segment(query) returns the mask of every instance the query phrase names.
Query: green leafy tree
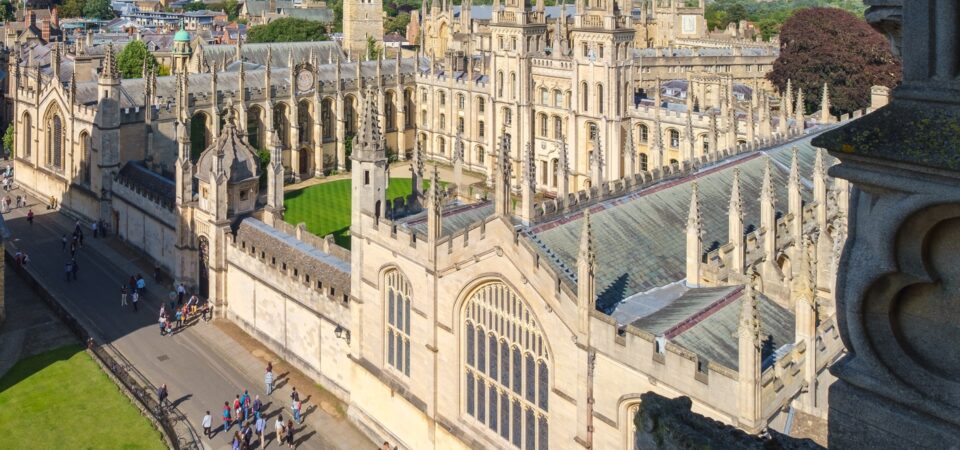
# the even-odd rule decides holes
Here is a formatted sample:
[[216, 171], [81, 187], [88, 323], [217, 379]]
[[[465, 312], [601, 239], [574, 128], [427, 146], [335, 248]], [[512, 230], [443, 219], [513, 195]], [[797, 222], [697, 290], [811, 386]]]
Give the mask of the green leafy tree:
[[372, 36], [367, 36], [366, 49], [368, 55], [371, 60], [375, 60], [380, 58], [382, 50], [381, 46], [377, 44], [377, 42]]
[[104, 20], [115, 18], [115, 13], [111, 5], [110, 0], [88, 0], [83, 9], [83, 15], [89, 18], [94, 18]]
[[0, 18], [4, 21], [15, 21], [15, 13], [16, 7], [8, 0], [2, 0], [0, 3]]
[[159, 65], [156, 59], [148, 50], [143, 41], [132, 41], [124, 47], [117, 57], [117, 64], [122, 78], [141, 78], [143, 75], [143, 66], [145, 61], [149, 70], [158, 67]]
[[86, 4], [85, 0], [65, 0], [61, 5], [59, 11], [60, 16], [66, 18], [80, 17], [83, 16], [84, 9]]
[[394, 17], [389, 17], [384, 20], [384, 32], [389, 33], [395, 32], [397, 33], [404, 34], [410, 21], [410, 14], [406, 12], [401, 12]]
[[14, 123], [8, 124], [8, 126], [3, 136], [3, 148], [6, 154], [12, 155], [15, 139], [15, 128]]
[[252, 43], [286, 42], [309, 41], [318, 41], [327, 40], [328, 37], [325, 32], [325, 25], [320, 22], [294, 18], [283, 18], [272, 21], [268, 24], [251, 27], [248, 31], [247, 36], [247, 42]]

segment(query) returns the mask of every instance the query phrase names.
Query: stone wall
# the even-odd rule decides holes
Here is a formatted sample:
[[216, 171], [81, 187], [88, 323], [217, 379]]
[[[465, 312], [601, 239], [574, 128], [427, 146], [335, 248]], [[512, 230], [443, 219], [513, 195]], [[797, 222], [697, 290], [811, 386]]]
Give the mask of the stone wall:
[[112, 206], [116, 223], [112, 224], [115, 233], [128, 244], [144, 252], [157, 264], [170, 273], [174, 272], [176, 235], [175, 225], [176, 221], [175, 213], [171, 205], [165, 205], [130, 186], [118, 182], [113, 184], [113, 199]]

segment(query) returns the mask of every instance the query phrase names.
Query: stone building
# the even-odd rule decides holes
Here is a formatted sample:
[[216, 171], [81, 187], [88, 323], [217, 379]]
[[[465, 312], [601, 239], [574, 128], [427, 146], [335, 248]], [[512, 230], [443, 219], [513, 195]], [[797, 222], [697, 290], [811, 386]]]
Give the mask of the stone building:
[[[396, 442], [403, 448], [633, 448], [632, 416], [643, 392], [692, 397], [694, 411], [755, 433], [775, 424], [790, 405], [823, 415], [818, 378], [842, 348], [832, 315], [836, 256], [845, 239], [846, 184], [826, 176], [833, 160], [811, 146], [810, 139], [833, 126], [785, 106], [772, 113], [773, 101], [792, 104], [793, 94], [770, 98], [728, 76], [690, 75], [685, 87], [658, 83], [651, 99], [627, 102], [633, 68], [623, 60], [633, 45], [634, 31], [609, 3], [578, 11], [566, 45], [587, 43], [587, 54], [564, 60], [543, 56], [543, 9], [505, 6], [490, 30], [505, 46], [483, 56], [358, 61], [324, 43], [193, 47], [178, 39], [177, 76], [120, 80], [112, 45], [105, 46], [101, 70], [92, 81], [77, 81], [77, 64], [60, 45], [26, 66], [21, 47], [11, 52], [11, 90], [16, 120], [15, 172], [22, 187], [83, 220], [104, 219], [120, 236], [212, 303], [220, 316], [232, 320], [348, 403], [348, 415], [375, 439]], [[283, 221], [283, 181], [349, 169], [352, 177], [350, 251]], [[464, 193], [443, 188], [428, 159], [452, 161], [455, 173], [474, 163], [465, 152], [479, 144], [493, 193], [489, 200], [466, 203]], [[401, 199], [387, 199], [390, 158], [411, 158], [414, 190]], [[455, 133], [435, 122], [448, 112], [471, 125], [489, 120], [483, 140]], [[560, 118], [571, 139], [543, 138], [538, 119], [547, 112]], [[533, 83], [551, 73], [561, 104], [548, 85]], [[261, 152], [270, 152], [268, 168], [259, 163]], [[563, 106], [587, 98], [585, 108]]]

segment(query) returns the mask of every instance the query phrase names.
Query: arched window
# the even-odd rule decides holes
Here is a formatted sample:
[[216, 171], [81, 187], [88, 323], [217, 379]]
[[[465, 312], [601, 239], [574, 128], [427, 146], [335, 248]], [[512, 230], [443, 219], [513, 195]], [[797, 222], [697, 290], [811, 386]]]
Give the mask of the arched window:
[[312, 120], [311, 102], [304, 100], [298, 104], [298, 116], [299, 136], [299, 144], [312, 144], [313, 118]]
[[563, 120], [558, 116], [554, 116], [554, 138], [558, 140], [562, 139], [563, 133]]
[[482, 120], [478, 122], [478, 137], [480, 138], [484, 138], [485, 136], [485, 127], [484, 120], [483, 122]]
[[539, 114], [540, 130], [540, 137], [547, 137], [549, 133], [549, 127], [548, 129], [549, 124], [547, 116], [544, 114]]
[[23, 140], [22, 142], [23, 156], [28, 159], [31, 155], [32, 143], [32, 122], [30, 113], [25, 113], [22, 118]]
[[643, 171], [647, 171], [649, 170], [648, 163], [648, 156], [644, 153], [640, 153], [639, 158], [640, 166], [640, 170]]
[[445, 92], [440, 91], [438, 97], [438, 101], [440, 106], [445, 106], [445, 102], [446, 98]]
[[262, 137], [263, 128], [262, 125], [262, 109], [258, 106], [254, 106], [249, 109], [247, 116], [247, 125], [246, 130], [248, 143], [256, 149], [265, 149], [266, 147], [263, 142]]
[[79, 166], [81, 180], [83, 184], [89, 186], [92, 178], [92, 154], [90, 142], [90, 135], [85, 131], [80, 134], [79, 140], [81, 159]]
[[647, 143], [649, 140], [649, 130], [647, 126], [642, 124], [638, 126], [639, 142], [642, 143]]
[[549, 106], [549, 97], [548, 90], [545, 88], [540, 88], [539, 93], [540, 91], [540, 100], [541, 104], [545, 106]]
[[678, 169], [679, 167], [679, 162], [675, 159], [670, 159], [669, 163], [674, 169]]
[[672, 129], [669, 132], [670, 142], [670, 146], [673, 148], [678, 148], [679, 146], [680, 136], [679, 131]]
[[463, 94], [457, 94], [457, 99], [458, 109], [462, 111], [465, 107], [465, 98]]
[[325, 99], [322, 103], [321, 109], [322, 131], [324, 139], [332, 139], [335, 131], [333, 120], [333, 101], [330, 99]]
[[440, 114], [439, 117], [439, 129], [441, 130], [445, 130], [445, 114]]
[[354, 135], [357, 130], [357, 122], [356, 101], [354, 97], [348, 95], [345, 99], [343, 110], [344, 111], [345, 131], [347, 135]]
[[388, 131], [396, 131], [396, 108], [394, 104], [394, 95], [392, 92], [388, 92], [385, 96], [384, 103], [385, 129]]
[[285, 149], [290, 149], [289, 134], [289, 124], [288, 109], [285, 104], [279, 103], [274, 108], [274, 128], [279, 135], [281, 146]]
[[482, 146], [477, 146], [476, 151], [476, 159], [475, 159], [478, 164], [483, 164], [485, 160], [485, 152]]
[[459, 133], [463, 133], [465, 129], [465, 121], [463, 117], [458, 117], [457, 122], [457, 132]]
[[411, 300], [412, 289], [407, 279], [398, 270], [392, 270], [385, 275], [385, 294], [387, 298], [385, 304], [387, 320], [386, 332], [387, 364], [406, 376], [410, 376], [410, 342]]
[[58, 112], [54, 113], [50, 119], [47, 126], [47, 158], [46, 163], [48, 166], [58, 170], [62, 169], [64, 144], [63, 139], [63, 122]]
[[463, 330], [465, 388], [462, 394], [465, 398], [466, 414], [506, 442], [527, 449], [548, 449], [548, 438], [550, 378], [550, 360], [544, 336], [535, 317], [524, 300], [505, 284], [496, 282], [482, 286], [472, 293], [464, 306], [463, 317]]
[[589, 109], [589, 91], [588, 86], [586, 82], [582, 82], [581, 85], [582, 102], [582, 106], [583, 112], [587, 112]]
[[551, 159], [551, 171], [552, 175], [551, 180], [551, 187], [557, 187], [558, 183], [559, 163], [558, 159]]
[[554, 106], [559, 108], [563, 106], [563, 93], [559, 90], [555, 90], [553, 91], [554, 99]]
[[407, 128], [412, 128], [416, 125], [414, 124], [415, 118], [414, 110], [415, 112], [415, 107], [413, 99], [413, 90], [406, 90], [404, 93], [404, 105], [403, 109], [405, 122], [404, 126]]
[[504, 75], [502, 71], [497, 72], [497, 93], [498, 97], [503, 97], [504, 87]]
[[590, 122], [587, 124], [588, 130], [588, 136], [590, 141], [592, 141], [598, 138], [599, 129], [596, 123]]
[[476, 100], [478, 113], [484, 113], [485, 111], [485, 99], [482, 97], [477, 97]]
[[710, 149], [710, 145], [709, 140], [706, 135], [701, 135], [700, 137], [702, 144], [702, 148], [703, 154], [705, 154], [709, 153]]
[[511, 72], [510, 75], [510, 83], [509, 90], [511, 95], [511, 99], [515, 99], [517, 95], [517, 76], [515, 72]]
[[504, 124], [508, 126], [512, 124], [512, 111], [513, 110], [508, 107], [504, 107], [503, 110], [503, 118]]
[[604, 88], [602, 84], [597, 84], [596, 88], [597, 94], [597, 109], [600, 114], [604, 114], [604, 105], [605, 101], [604, 96]]
[[445, 155], [446, 147], [445, 143], [445, 139], [443, 137], [439, 137], [437, 141], [438, 145], [437, 152], [441, 155]]

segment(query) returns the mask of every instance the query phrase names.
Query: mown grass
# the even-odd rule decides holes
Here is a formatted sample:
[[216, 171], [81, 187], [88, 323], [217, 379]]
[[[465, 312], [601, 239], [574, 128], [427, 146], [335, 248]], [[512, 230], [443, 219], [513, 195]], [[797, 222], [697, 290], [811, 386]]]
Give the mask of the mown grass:
[[[333, 233], [336, 244], [350, 249], [350, 240], [349, 233], [351, 210], [351, 191], [352, 183], [351, 179], [345, 179], [319, 184], [295, 191], [289, 192], [285, 195], [285, 220], [291, 224], [306, 223], [307, 230], [314, 234], [322, 237]], [[386, 197], [391, 201], [399, 197], [411, 195], [412, 181], [408, 178], [390, 178]]]
[[71, 345], [20, 360], [0, 381], [0, 449], [24, 449], [33, 448], [56, 449], [165, 449], [160, 434], [87, 354], [79, 346]]

